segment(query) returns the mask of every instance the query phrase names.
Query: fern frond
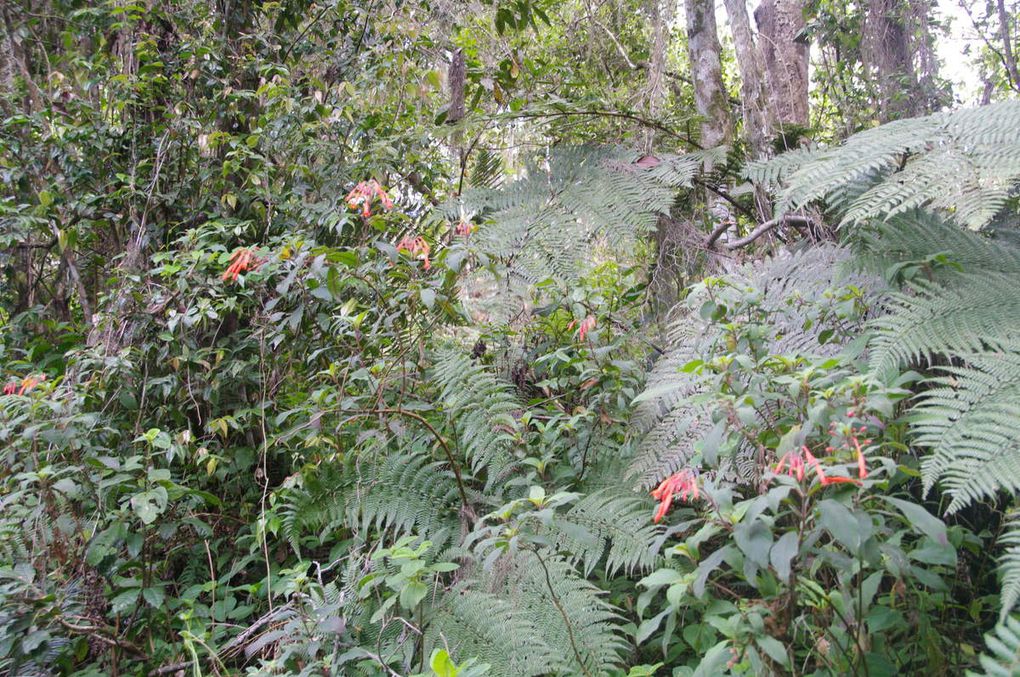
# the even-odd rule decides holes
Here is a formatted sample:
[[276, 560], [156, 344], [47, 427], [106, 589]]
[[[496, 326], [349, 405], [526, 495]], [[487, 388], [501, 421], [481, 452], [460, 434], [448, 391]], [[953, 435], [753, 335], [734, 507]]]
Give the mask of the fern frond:
[[629, 647], [616, 610], [602, 598], [604, 593], [578, 575], [568, 562], [551, 554], [522, 551], [497, 561], [492, 572], [471, 583], [466, 582], [444, 596], [432, 619], [428, 642], [435, 646], [449, 645], [452, 655], [478, 658], [480, 662], [489, 663], [495, 675], [520, 676], [555, 674], [574, 675], [578, 674], [607, 675], [619, 666]]
[[[651, 487], [689, 462], [696, 452], [696, 445], [714, 428], [713, 409], [699, 396], [705, 391], [703, 377], [694, 370], [689, 373], [682, 371], [683, 366], [698, 359], [707, 359], [718, 344], [721, 333], [719, 326], [704, 320], [694, 311], [704, 299], [692, 295], [688, 300], [689, 310], [678, 318], [670, 332], [669, 348], [650, 373], [642, 401], [635, 409], [633, 421], [641, 439], [629, 472], [641, 488]], [[839, 338], [853, 335], [863, 322], [861, 317], [830, 317], [825, 327], [810, 322], [804, 308], [827, 301], [833, 287], [841, 285], [857, 287], [867, 303], [877, 299], [877, 290], [882, 286], [875, 277], [847, 272], [848, 250], [824, 244], [801, 252], [782, 254], [762, 262], [748, 265], [725, 277], [730, 284], [760, 298], [758, 306], [770, 328], [769, 353], [827, 356], [839, 351], [844, 343]], [[751, 465], [739, 457], [733, 460], [740, 476], [748, 478]], [[839, 330], [830, 342], [819, 344], [819, 333], [827, 328]]]
[[999, 234], [994, 237], [965, 230], [925, 212], [917, 211], [892, 218], [885, 222], [874, 224], [874, 228], [861, 233], [854, 243], [855, 265], [874, 274], [883, 274], [892, 265], [915, 262], [924, 262], [934, 254], [944, 254], [950, 266], [930, 267], [924, 271], [937, 280], [942, 280], [961, 269], [965, 271], [988, 270], [1004, 273], [1020, 274], [1020, 249], [1013, 245]]
[[994, 632], [985, 636], [987, 651], [980, 656], [979, 660], [984, 672], [979, 673], [968, 672], [968, 675], [982, 674], [988, 677], [1017, 677], [1020, 673], [1020, 618], [1014, 617], [1008, 617], [995, 628]]
[[520, 432], [520, 425], [514, 413], [524, 409], [515, 396], [511, 385], [503, 381], [481, 364], [476, 362], [458, 348], [448, 348], [441, 351], [437, 357], [432, 377], [440, 389], [440, 399], [456, 430], [461, 449], [468, 460], [474, 473], [486, 473], [487, 485], [506, 476], [513, 468], [517, 461], [512, 449], [514, 442]]
[[1020, 351], [1005, 348], [998, 351], [967, 355], [953, 354], [966, 360], [966, 367], [947, 366], [941, 369], [943, 375], [930, 379], [934, 387], [924, 393], [910, 415], [916, 444], [928, 448], [932, 451], [922, 462], [922, 472], [926, 491], [941, 479], [953, 498], [948, 509], [951, 513], [975, 500], [993, 495], [1003, 489], [1014, 491], [1020, 488], [1020, 428], [1015, 424], [1020, 418]]
[[987, 226], [1015, 195], [1020, 178], [1020, 140], [1015, 132], [1020, 123], [1020, 101], [1007, 101], [982, 107], [939, 113], [925, 117], [899, 120], [855, 134], [838, 147], [795, 152], [791, 157], [779, 156], [771, 167], [754, 166], [749, 174], [763, 183], [783, 182], [778, 204], [779, 214], [798, 209], [816, 201], [822, 201], [842, 215], [841, 226], [858, 225], [921, 207], [935, 211], [958, 224], [976, 230]]
[[583, 572], [587, 577], [604, 556], [606, 573], [611, 576], [621, 570], [630, 573], [649, 569], [655, 562], [654, 542], [662, 530], [648, 519], [652, 509], [651, 502], [629, 492], [623, 493], [619, 489], [600, 491], [586, 496], [575, 503], [567, 512], [557, 515], [548, 527], [557, 537], [557, 547], [569, 560], [583, 563]]
[[999, 562], [999, 566], [1001, 577], [1001, 600], [1000, 623], [1007, 619], [1008, 615], [1020, 600], [1020, 509], [1014, 507], [1006, 516], [1004, 526], [1004, 533], [999, 539], [999, 544], [1005, 550]]
[[465, 191], [459, 204], [447, 206], [451, 213], [463, 210], [480, 215], [485, 222], [473, 238], [474, 244], [532, 281], [554, 278], [567, 281], [575, 280], [583, 271], [589, 248], [601, 237], [611, 241], [616, 251], [625, 251], [642, 236], [654, 230], [660, 214], [667, 213], [680, 187], [688, 186], [710, 156], [704, 154], [666, 155], [639, 164], [639, 154], [627, 149], [584, 147], [556, 148], [545, 158], [536, 159], [527, 164], [521, 178], [498, 189], [475, 188]]
[[302, 537], [311, 532], [318, 532], [321, 538], [329, 530], [343, 525], [346, 516], [347, 500], [352, 484], [339, 464], [323, 464], [304, 476], [304, 486], [292, 490], [287, 493], [280, 510], [282, 523], [281, 532], [291, 545], [295, 552], [300, 556], [300, 542]]
[[872, 346], [870, 364], [875, 371], [882, 371], [907, 362], [927, 360], [938, 354], [979, 353], [991, 345], [1009, 341], [1020, 322], [1020, 300], [1015, 275], [986, 271], [957, 274], [950, 283], [916, 282], [913, 286], [913, 294], [903, 293], [891, 294], [887, 303], [889, 314], [875, 320], [874, 325], [878, 331]]
[[348, 499], [347, 520], [349, 526], [367, 530], [371, 527], [381, 530], [392, 530], [398, 533], [415, 533], [432, 541], [438, 548], [457, 533], [457, 508], [459, 504], [458, 491], [453, 473], [441, 462], [432, 462], [426, 455], [393, 453], [379, 460], [366, 463]]

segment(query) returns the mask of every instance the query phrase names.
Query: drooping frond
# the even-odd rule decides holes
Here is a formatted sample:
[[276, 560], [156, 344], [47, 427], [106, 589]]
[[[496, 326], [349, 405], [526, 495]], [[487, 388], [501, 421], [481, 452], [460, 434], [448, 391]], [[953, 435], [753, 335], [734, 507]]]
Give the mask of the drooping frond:
[[870, 362], [873, 369], [880, 371], [908, 362], [928, 360], [937, 354], [979, 353], [993, 345], [1009, 341], [1020, 324], [1020, 301], [1015, 274], [983, 271], [960, 273], [949, 282], [935, 283], [924, 281], [913, 283], [913, 293], [892, 293], [887, 303], [888, 313], [875, 321], [878, 333], [872, 347]]
[[1003, 489], [1014, 491], [1020, 488], [1020, 428], [1016, 423], [1020, 418], [1020, 349], [1007, 345], [997, 350], [967, 355], [954, 351], [953, 355], [966, 361], [966, 366], [949, 366], [941, 368], [942, 375], [931, 379], [934, 387], [924, 392], [911, 414], [912, 427], [917, 444], [928, 448], [932, 452], [921, 462], [925, 487], [929, 489], [940, 480], [952, 496], [949, 511], [954, 511], [978, 499], [991, 496]]
[[308, 473], [304, 479], [304, 486], [291, 490], [286, 494], [281, 509], [282, 533], [289, 542], [296, 553], [300, 554], [300, 544], [302, 536], [316, 531], [320, 536], [333, 528], [342, 526], [346, 517], [347, 502], [352, 483], [339, 464], [327, 463], [319, 466], [314, 473]]
[[930, 116], [895, 121], [851, 136], [841, 146], [797, 152], [792, 158], [781, 156], [775, 169], [754, 167], [752, 176], [783, 182], [778, 207], [781, 214], [816, 201], [822, 201], [841, 215], [841, 225], [858, 225], [877, 218], [888, 218], [920, 207], [936, 211], [958, 224], [977, 230], [988, 225], [1015, 195], [1020, 176], [1020, 139], [1015, 131], [1020, 125], [1020, 102], [1008, 101], [981, 107], [940, 113]]
[[600, 237], [605, 237], [616, 251], [625, 251], [642, 236], [654, 230], [659, 215], [668, 212], [678, 188], [689, 185], [708, 157], [704, 154], [674, 155], [641, 158], [637, 153], [628, 150], [585, 147], [556, 148], [545, 158], [535, 159], [527, 165], [521, 178], [498, 189], [467, 189], [458, 204], [448, 206], [451, 212], [465, 211], [482, 216], [483, 225], [473, 237], [477, 246], [533, 282], [552, 277], [563, 280], [573, 280], [583, 271], [587, 253]]
[[1017, 677], [1020, 673], [1020, 618], [1011, 616], [999, 623], [994, 632], [985, 636], [987, 651], [979, 657], [980, 663], [984, 673], [968, 673], [969, 675], [982, 674], [988, 677]]
[[453, 656], [474, 657], [492, 666], [491, 674], [509, 677], [554, 674], [573, 675], [577, 674], [606, 675], [619, 665], [629, 646], [615, 610], [602, 597], [603, 593], [586, 581], [564, 560], [552, 555], [523, 551], [497, 562], [494, 572], [471, 584], [466, 583], [445, 595], [430, 625], [430, 644], [449, 647]]
[[512, 386], [500, 379], [482, 364], [476, 362], [458, 348], [446, 348], [438, 354], [432, 377], [440, 389], [440, 398], [444, 409], [453, 421], [461, 450], [476, 474], [485, 472], [489, 484], [510, 472], [517, 461], [513, 453], [513, 443], [519, 432], [519, 423], [514, 414], [522, 410], [522, 406], [514, 395]]

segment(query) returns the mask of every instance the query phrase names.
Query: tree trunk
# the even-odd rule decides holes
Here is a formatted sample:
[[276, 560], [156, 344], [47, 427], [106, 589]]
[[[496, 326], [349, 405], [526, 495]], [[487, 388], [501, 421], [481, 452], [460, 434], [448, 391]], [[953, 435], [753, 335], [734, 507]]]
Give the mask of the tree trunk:
[[765, 74], [763, 57], [752, 31], [746, 5], [746, 0], [724, 0], [733, 37], [737, 63], [741, 80], [741, 98], [744, 133], [754, 157], [759, 157], [765, 153], [773, 131], [773, 126], [769, 116], [764, 84], [762, 80]]
[[997, 12], [999, 21], [1000, 37], [1002, 41], [1003, 58], [1004, 64], [1007, 74], [1007, 79], [1014, 90], [1020, 91], [1020, 73], [1018, 69], [1013, 48], [1011, 36], [1011, 18], [1005, 7], [1004, 0], [997, 0]]
[[883, 122], [922, 114], [926, 112], [925, 97], [921, 89], [913, 62], [912, 45], [917, 42], [911, 31], [912, 19], [904, 9], [910, 6], [898, 0], [868, 0], [862, 48], [862, 59], [866, 68], [877, 81], [877, 110], [879, 119]]
[[714, 147], [731, 142], [733, 131], [728, 106], [728, 102], [722, 80], [721, 57], [721, 47], [718, 38], [714, 4], [713, 0], [685, 0], [689, 58], [694, 88], [695, 108], [701, 119], [701, 142], [704, 147]]
[[761, 41], [761, 46], [768, 86], [768, 98], [771, 111], [780, 127], [787, 125], [805, 127], [809, 126], [808, 86], [808, 45], [803, 33], [805, 26], [802, 0], [763, 0], [754, 13]]

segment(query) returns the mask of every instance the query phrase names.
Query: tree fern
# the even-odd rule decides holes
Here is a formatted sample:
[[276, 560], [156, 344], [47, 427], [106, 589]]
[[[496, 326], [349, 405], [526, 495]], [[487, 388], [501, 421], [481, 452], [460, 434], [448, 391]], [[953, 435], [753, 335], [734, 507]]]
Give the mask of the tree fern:
[[1000, 490], [1016, 491], [1020, 486], [1020, 406], [1020, 350], [1006, 346], [999, 350], [970, 355], [954, 352], [954, 356], [965, 360], [967, 366], [947, 366], [940, 369], [941, 375], [930, 379], [933, 387], [922, 394], [910, 417], [917, 444], [930, 449], [931, 453], [921, 462], [925, 487], [929, 490], [939, 479], [953, 498], [948, 509], [951, 513], [975, 500], [992, 496]]
[[348, 499], [347, 518], [349, 526], [358, 527], [364, 531], [371, 527], [403, 533], [415, 533], [432, 541], [438, 546], [451, 539], [457, 532], [458, 491], [453, 473], [441, 462], [434, 462], [424, 454], [393, 453], [378, 460], [365, 461]]
[[605, 571], [610, 576], [621, 570], [629, 573], [650, 568], [655, 560], [654, 542], [662, 530], [648, 520], [651, 508], [650, 502], [633, 494], [616, 489], [600, 491], [581, 498], [567, 512], [555, 516], [548, 528], [557, 537], [559, 550], [566, 552], [566, 558], [583, 563], [583, 574], [587, 575], [605, 558]]
[[322, 464], [304, 476], [304, 485], [291, 490], [286, 494], [281, 509], [282, 532], [296, 553], [300, 554], [300, 543], [303, 536], [311, 532], [318, 532], [320, 539], [330, 529], [343, 525], [346, 516], [347, 500], [352, 483], [340, 464]]
[[1004, 533], [999, 540], [999, 545], [1005, 548], [999, 563], [1001, 576], [1001, 609], [1000, 622], [1005, 621], [1010, 611], [1020, 599], [1020, 510], [1016, 506], [1007, 514], [1004, 524]]
[[780, 214], [803, 207], [814, 201], [823, 201], [841, 215], [841, 225], [859, 225], [876, 218], [886, 218], [920, 207], [936, 211], [958, 224], [974, 229], [985, 227], [1010, 201], [1020, 180], [1020, 139], [1014, 131], [1020, 126], [1020, 102], [1008, 101], [977, 108], [940, 113], [926, 117], [900, 120], [853, 135], [838, 147], [799, 151], [792, 157], [779, 156], [776, 167], [753, 166], [749, 172], [750, 177], [781, 183], [778, 210]]
[[[923, 273], [933, 281], [942, 281], [960, 271], [990, 270], [1002, 273], [1020, 274], [1020, 249], [1012, 243], [1007, 231], [997, 231], [988, 235], [964, 230], [953, 224], [925, 212], [917, 211], [894, 217], [885, 222], [874, 224], [859, 232], [853, 243], [855, 265], [876, 274], [884, 274], [897, 267], [912, 264], [925, 267]], [[940, 255], [943, 260], [931, 260]]]
[[511, 385], [499, 379], [483, 365], [474, 361], [459, 349], [447, 348], [438, 354], [432, 377], [440, 389], [440, 399], [456, 430], [461, 450], [469, 462], [474, 473], [486, 473], [488, 484], [506, 476], [517, 462], [512, 448], [520, 432], [520, 425], [514, 414], [524, 409], [515, 396]]
[[[930, 452], [922, 460], [922, 476], [926, 492], [939, 483], [950, 494], [949, 513], [1004, 491], [1015, 495], [1020, 486], [1020, 344], [1016, 339], [1016, 327], [1020, 325], [1020, 292], [1015, 284], [1020, 267], [1020, 248], [1010, 245], [1008, 237], [993, 241], [976, 233], [952, 232], [928, 218], [920, 217], [890, 222], [865, 241], [863, 248], [870, 260], [880, 263], [928, 260], [936, 252], [945, 252], [948, 261], [961, 264], [964, 272], [951, 265], [927, 271], [927, 278], [909, 284], [904, 292], [891, 294], [886, 306], [889, 313], [875, 320], [876, 335], [871, 344], [870, 364], [878, 371], [918, 363], [935, 363], [934, 372], [909, 414], [913, 441]], [[1020, 599], [1020, 523], [1011, 517], [1004, 538], [1002, 609], [1006, 614]]]

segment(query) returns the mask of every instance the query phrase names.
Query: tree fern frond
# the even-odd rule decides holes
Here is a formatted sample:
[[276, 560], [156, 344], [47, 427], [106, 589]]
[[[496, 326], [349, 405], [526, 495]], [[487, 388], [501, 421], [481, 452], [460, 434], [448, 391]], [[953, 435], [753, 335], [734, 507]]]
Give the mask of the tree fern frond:
[[520, 178], [498, 189], [476, 188], [465, 191], [459, 204], [447, 206], [451, 214], [462, 210], [482, 216], [484, 223], [473, 238], [474, 245], [530, 278], [573, 280], [583, 272], [588, 251], [599, 238], [608, 238], [618, 252], [626, 250], [642, 236], [655, 229], [660, 214], [667, 213], [679, 188], [689, 185], [708, 158], [705, 154], [667, 155], [639, 162], [641, 156], [629, 150], [583, 146], [555, 149], [545, 158], [528, 163]]
[[874, 325], [878, 331], [872, 346], [870, 361], [872, 369], [880, 371], [908, 362], [926, 360], [937, 354], [978, 353], [990, 345], [1010, 340], [1020, 322], [1020, 301], [1015, 274], [984, 272], [962, 273], [954, 277], [951, 284], [924, 282], [913, 283], [913, 294], [903, 293], [891, 294], [887, 303], [889, 313], [875, 320]]
[[986, 652], [980, 656], [979, 660], [984, 672], [979, 673], [968, 672], [968, 675], [982, 674], [987, 677], [1017, 677], [1020, 673], [1020, 618], [1011, 616], [1000, 622], [993, 632], [985, 636], [987, 648]]
[[948, 509], [953, 512], [974, 500], [994, 495], [1000, 489], [1020, 490], [1020, 428], [1015, 424], [1020, 418], [1020, 352], [1005, 348], [998, 351], [964, 356], [967, 366], [941, 368], [944, 375], [931, 379], [934, 387], [924, 393], [909, 415], [916, 443], [930, 449], [931, 453], [922, 461], [923, 480], [927, 491], [941, 478], [953, 498]]
[[924, 262], [934, 254], [944, 254], [951, 266], [931, 267], [925, 271], [937, 280], [944, 280], [947, 275], [955, 274], [960, 267], [965, 271], [988, 270], [1004, 273], [1020, 274], [1020, 250], [1002, 237], [993, 237], [965, 230], [925, 212], [916, 211], [909, 214], [900, 215], [861, 233], [854, 243], [855, 265], [875, 274], [883, 274], [892, 265], [914, 262]]
[[437, 357], [432, 377], [440, 389], [440, 398], [456, 429], [461, 448], [475, 473], [486, 472], [487, 485], [506, 476], [518, 462], [513, 452], [513, 444], [520, 432], [520, 425], [515, 414], [523, 409], [515, 396], [511, 385], [503, 381], [481, 364], [476, 362], [458, 348], [448, 348], [441, 351]]
[[557, 674], [607, 675], [618, 666], [629, 647], [615, 609], [604, 600], [602, 591], [586, 581], [563, 559], [550, 554], [522, 551], [497, 561], [491, 572], [461, 585], [445, 595], [436, 609], [430, 627], [429, 643], [437, 646], [448, 645], [453, 655], [476, 658], [492, 666], [492, 674], [514, 676]]
[[934, 210], [956, 223], [977, 230], [989, 224], [1015, 194], [1020, 177], [1020, 140], [1014, 131], [1020, 126], [1020, 101], [1007, 101], [977, 108], [938, 113], [932, 116], [900, 120], [855, 134], [839, 146], [778, 156], [773, 166], [754, 166], [748, 174], [764, 184], [783, 182], [778, 205], [779, 214], [804, 207], [814, 201], [823, 201], [842, 215], [841, 225], [858, 225], [921, 207]]
[[344, 473], [342, 467], [337, 464], [323, 464], [316, 468], [315, 472], [306, 474], [304, 478], [304, 486], [290, 490], [286, 495], [280, 509], [282, 526], [281, 532], [291, 545], [295, 552], [300, 555], [300, 543], [302, 536], [313, 531], [319, 532], [321, 537], [328, 530], [343, 525], [346, 516], [347, 498], [353, 483]]
[[[600, 491], [586, 496], [575, 503], [567, 512], [557, 515], [550, 524], [550, 530], [558, 536], [558, 549], [568, 554], [566, 558], [583, 563], [583, 572], [587, 577], [604, 556], [606, 573], [611, 576], [621, 569], [628, 574], [649, 569], [655, 561], [654, 542], [662, 530], [648, 519], [652, 509], [652, 503], [629, 492], [623, 493], [619, 489]], [[575, 529], [581, 529], [581, 537], [577, 538]]]
[[349, 498], [347, 513], [348, 525], [366, 530], [372, 527], [382, 530], [390, 529], [399, 533], [416, 533], [432, 541], [438, 548], [457, 533], [457, 508], [459, 504], [458, 491], [453, 473], [440, 462], [432, 462], [426, 455], [393, 453], [376, 461], [366, 462]]
[[[688, 312], [679, 317], [671, 331], [669, 348], [650, 373], [642, 400], [634, 411], [635, 428], [641, 438], [629, 472], [641, 488], [649, 488], [687, 464], [696, 452], [695, 445], [704, 438], [715, 425], [710, 404], [698, 397], [704, 392], [703, 377], [694, 370], [683, 372], [682, 367], [699, 359], [708, 359], [721, 335], [719, 326], [702, 319], [694, 310], [705, 300], [695, 294], [688, 299]], [[806, 307], [830, 301], [832, 289], [840, 284], [857, 288], [865, 301], [876, 300], [880, 283], [872, 276], [848, 272], [845, 265], [850, 252], [840, 247], [821, 245], [796, 253], [785, 253], [759, 263], [750, 264], [726, 276], [727, 281], [748, 295], [759, 295], [758, 305], [770, 330], [769, 352], [778, 354], [828, 356], [840, 351], [845, 338], [855, 335], [863, 319], [857, 316], [842, 318], [833, 314], [822, 327], [806, 315]], [[832, 340], [824, 344], [819, 342], [820, 331], [837, 328]], [[735, 468], [745, 477], [751, 466], [738, 457]]]
[[1005, 621], [1012, 610], [1020, 599], [1020, 509], [1015, 507], [1006, 515], [1003, 534], [999, 540], [999, 545], [1004, 547], [1005, 551], [1000, 560], [999, 565], [1001, 577], [1001, 599], [1000, 622]]

